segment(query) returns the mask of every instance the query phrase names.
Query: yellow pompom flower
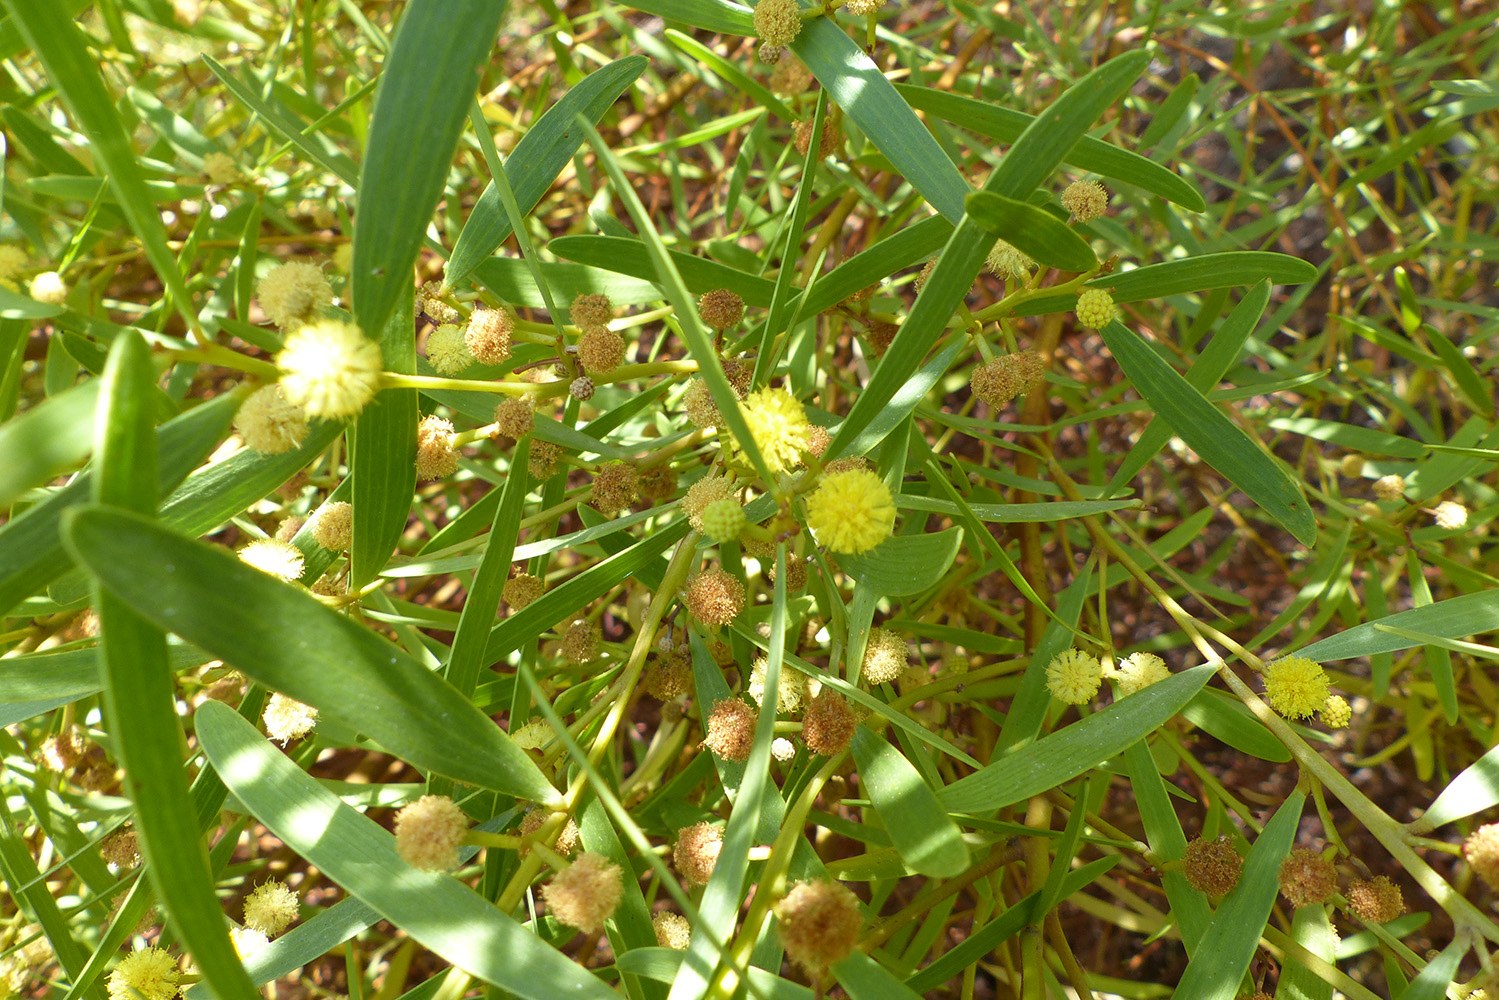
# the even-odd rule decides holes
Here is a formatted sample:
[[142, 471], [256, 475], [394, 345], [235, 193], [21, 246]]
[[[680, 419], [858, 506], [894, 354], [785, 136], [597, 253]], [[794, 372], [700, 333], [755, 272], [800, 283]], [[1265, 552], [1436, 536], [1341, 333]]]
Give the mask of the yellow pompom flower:
[[257, 284], [256, 296], [264, 313], [278, 327], [289, 330], [312, 320], [332, 302], [332, 288], [318, 265], [302, 261], [287, 261], [279, 264], [269, 270]]
[[1102, 665], [1098, 659], [1074, 647], [1054, 656], [1049, 663], [1046, 670], [1048, 688], [1057, 699], [1068, 704], [1080, 705], [1091, 701], [1097, 693], [1102, 681]]
[[299, 901], [295, 893], [283, 882], [273, 879], [259, 885], [247, 897], [244, 904], [244, 925], [271, 938], [281, 933], [298, 917]]
[[108, 979], [107, 989], [111, 1000], [168, 1000], [178, 993], [179, 973], [175, 959], [164, 949], [152, 947], [133, 952], [118, 963]]
[[288, 337], [275, 362], [282, 373], [280, 383], [288, 400], [314, 418], [340, 420], [355, 416], [371, 401], [378, 390], [383, 361], [379, 344], [365, 336], [355, 324], [339, 320], [324, 320], [302, 326]]
[[1350, 724], [1352, 713], [1350, 703], [1340, 695], [1330, 695], [1320, 712], [1321, 721], [1330, 729], [1340, 729], [1345, 728]]
[[777, 474], [788, 471], [799, 464], [810, 443], [810, 426], [804, 407], [789, 391], [779, 388], [764, 388], [748, 395], [740, 406], [753, 438], [770, 472]]
[[843, 554], [859, 554], [874, 548], [892, 535], [896, 511], [890, 489], [877, 474], [865, 469], [850, 469], [825, 476], [807, 500], [808, 524], [819, 542], [832, 552]]
[[1125, 697], [1168, 677], [1169, 671], [1161, 657], [1147, 652], [1137, 652], [1125, 658], [1116, 670], [1114, 676], [1117, 683], [1120, 697]]
[[1303, 656], [1289, 656], [1272, 661], [1264, 670], [1264, 690], [1266, 699], [1275, 711], [1288, 718], [1307, 718], [1322, 710], [1329, 700], [1330, 682], [1325, 670], [1315, 661]]

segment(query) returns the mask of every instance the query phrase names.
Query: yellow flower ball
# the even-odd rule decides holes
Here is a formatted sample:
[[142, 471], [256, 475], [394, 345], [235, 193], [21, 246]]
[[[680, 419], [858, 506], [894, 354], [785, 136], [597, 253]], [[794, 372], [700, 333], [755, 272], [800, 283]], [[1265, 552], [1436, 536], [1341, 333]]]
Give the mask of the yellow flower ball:
[[1069, 649], [1051, 658], [1046, 671], [1048, 688], [1057, 699], [1068, 704], [1080, 705], [1091, 701], [1098, 691], [1102, 681], [1102, 666], [1099, 659], [1077, 649]]
[[810, 443], [810, 427], [804, 407], [789, 391], [779, 388], [764, 388], [748, 395], [740, 406], [755, 443], [771, 473], [779, 474], [790, 470], [799, 464]]
[[288, 337], [275, 362], [282, 373], [280, 383], [288, 400], [314, 418], [341, 420], [355, 416], [372, 400], [378, 389], [383, 360], [379, 344], [365, 336], [355, 324], [339, 320], [324, 320], [302, 326]]
[[1272, 661], [1264, 670], [1264, 690], [1266, 699], [1275, 711], [1288, 718], [1308, 718], [1322, 710], [1329, 700], [1330, 682], [1324, 669], [1316, 661], [1300, 656], [1289, 656]]
[[863, 469], [851, 469], [825, 476], [807, 500], [808, 525], [820, 543], [832, 552], [843, 554], [859, 554], [872, 549], [890, 537], [893, 531], [896, 510], [890, 489], [876, 473]]

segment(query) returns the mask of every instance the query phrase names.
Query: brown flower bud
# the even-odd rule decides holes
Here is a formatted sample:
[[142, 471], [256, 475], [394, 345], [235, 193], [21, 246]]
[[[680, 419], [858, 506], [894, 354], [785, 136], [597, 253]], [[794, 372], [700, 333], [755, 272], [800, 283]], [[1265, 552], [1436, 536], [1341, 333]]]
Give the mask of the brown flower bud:
[[1230, 838], [1224, 834], [1212, 840], [1197, 838], [1188, 844], [1184, 860], [1184, 874], [1188, 882], [1195, 888], [1211, 896], [1220, 896], [1232, 890], [1238, 884], [1244, 861], [1234, 848]]
[[743, 583], [719, 567], [715, 567], [695, 576], [688, 584], [683, 593], [683, 600], [692, 616], [704, 624], [715, 626], [728, 625], [744, 609], [746, 594]]
[[720, 757], [733, 762], [741, 762], [748, 758], [753, 743], [758, 714], [750, 706], [736, 698], [721, 700], [715, 704], [705, 724], [706, 734], [701, 744]]
[[711, 824], [704, 822], [679, 830], [677, 840], [673, 850], [673, 860], [676, 867], [690, 885], [706, 885], [711, 877], [720, 853], [723, 841], [722, 831]]
[[1323, 903], [1337, 890], [1336, 870], [1330, 862], [1324, 859], [1316, 852], [1306, 848], [1295, 848], [1282, 864], [1279, 871], [1280, 891], [1293, 908]]
[[1386, 923], [1399, 917], [1404, 911], [1403, 895], [1399, 887], [1388, 877], [1381, 875], [1369, 880], [1357, 880], [1349, 888], [1347, 894], [1349, 909], [1367, 923]]
[[851, 891], [831, 880], [798, 883], [776, 907], [778, 933], [787, 954], [797, 964], [819, 978], [830, 965], [848, 956], [856, 946], [863, 921], [858, 899]]
[[824, 690], [808, 703], [803, 722], [803, 739], [809, 749], [822, 756], [833, 756], [846, 750], [850, 744], [857, 726], [857, 718], [845, 698], [831, 690]]

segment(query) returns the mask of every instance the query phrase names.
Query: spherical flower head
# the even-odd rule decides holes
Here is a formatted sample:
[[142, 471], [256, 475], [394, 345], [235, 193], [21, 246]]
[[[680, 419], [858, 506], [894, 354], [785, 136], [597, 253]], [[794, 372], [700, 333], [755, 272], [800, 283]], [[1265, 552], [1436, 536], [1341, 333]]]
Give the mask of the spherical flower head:
[[1337, 889], [1336, 871], [1332, 863], [1324, 859], [1316, 852], [1307, 848], [1295, 848], [1282, 863], [1278, 875], [1281, 892], [1293, 909], [1325, 902]]
[[1344, 455], [1339, 464], [1340, 471], [1345, 477], [1356, 478], [1362, 476], [1366, 463], [1362, 455], [1355, 453]]
[[749, 705], [736, 698], [722, 699], [714, 704], [705, 725], [705, 737], [701, 745], [723, 759], [734, 762], [742, 762], [747, 759], [753, 744], [758, 715]]
[[870, 324], [865, 333], [865, 339], [873, 356], [882, 356], [893, 342], [900, 329], [896, 324], [882, 321], [875, 321]]
[[1399, 917], [1405, 910], [1402, 891], [1388, 876], [1379, 875], [1371, 880], [1358, 880], [1352, 883], [1346, 894], [1350, 910], [1367, 923], [1386, 923]]
[[861, 671], [862, 678], [871, 686], [894, 682], [909, 667], [909, 651], [905, 639], [894, 631], [878, 627], [870, 630], [867, 638]]
[[998, 239], [986, 257], [986, 265], [992, 273], [1001, 278], [1008, 278], [1026, 281], [1036, 266], [1033, 259], [1005, 240]]
[[771, 474], [778, 474], [789, 471], [798, 465], [808, 447], [810, 427], [803, 405], [788, 391], [782, 388], [763, 388], [747, 396], [741, 404], [742, 412], [753, 439]]
[[794, 759], [796, 752], [795, 745], [788, 739], [781, 736], [772, 741], [771, 754], [776, 761], [784, 763]]
[[36, 301], [51, 305], [62, 305], [66, 300], [69, 290], [67, 285], [57, 271], [46, 271], [38, 274], [31, 280], [29, 287], [29, 295]]
[[242, 961], [251, 959], [270, 945], [270, 938], [262, 932], [252, 928], [231, 926], [229, 933], [231, 943], [236, 953]]
[[1079, 294], [1076, 309], [1078, 324], [1087, 329], [1100, 329], [1116, 318], [1117, 308], [1109, 292], [1103, 289], [1087, 288]]
[[1264, 671], [1264, 690], [1266, 699], [1274, 710], [1286, 718], [1298, 719], [1311, 717], [1324, 707], [1330, 694], [1330, 681], [1324, 669], [1317, 662], [1303, 656], [1291, 656], [1278, 659], [1267, 665]]
[[846, 0], [845, 10], [850, 14], [856, 17], [863, 17], [875, 14], [883, 4], [883, 0]]
[[1146, 652], [1135, 652], [1121, 661], [1114, 675], [1120, 697], [1126, 697], [1169, 677], [1170, 672], [1162, 658], [1154, 654]]
[[892, 535], [896, 510], [890, 490], [881, 477], [870, 470], [851, 469], [823, 476], [817, 487], [807, 499], [807, 523], [820, 544], [832, 552], [842, 554], [860, 554], [874, 548]]
[[141, 860], [137, 835], [133, 829], [123, 828], [112, 833], [100, 842], [100, 853], [106, 863], [121, 871], [136, 868]]
[[261, 717], [270, 738], [284, 745], [309, 733], [315, 728], [319, 710], [275, 691], [268, 699]]
[[1080, 705], [1089, 702], [1096, 696], [1102, 681], [1102, 665], [1097, 658], [1073, 647], [1053, 657], [1046, 668], [1047, 685], [1054, 697], [1067, 704]]
[[812, 74], [800, 60], [793, 56], [783, 57], [775, 62], [775, 68], [771, 75], [769, 82], [770, 89], [775, 93], [782, 96], [796, 96], [805, 92], [811, 84]]
[[585, 330], [604, 328], [613, 318], [613, 306], [608, 296], [600, 293], [580, 294], [573, 299], [570, 308], [570, 314], [575, 325]]
[[719, 426], [722, 422], [722, 416], [705, 381], [699, 376], [693, 376], [682, 398], [683, 407], [689, 420], [698, 428], [707, 428]]
[[692, 678], [690, 648], [684, 645], [652, 658], [642, 677], [642, 686], [647, 694], [665, 703], [689, 693], [692, 686]]
[[698, 309], [702, 321], [711, 328], [720, 332], [730, 329], [739, 323], [743, 317], [745, 308], [742, 298], [737, 294], [727, 289], [713, 289], [701, 296], [698, 302]]
[[282, 373], [281, 384], [289, 401], [303, 408], [310, 417], [340, 421], [355, 416], [372, 400], [378, 390], [383, 361], [379, 344], [365, 336], [356, 325], [340, 320], [321, 320], [301, 327], [288, 336], [276, 363]]
[[571, 663], [580, 664], [591, 662], [598, 657], [602, 638], [601, 627], [596, 623], [586, 619], [576, 619], [564, 631], [561, 646], [562, 656]]
[[502, 591], [502, 598], [512, 611], [519, 611], [530, 605], [544, 593], [544, 582], [536, 576], [526, 573], [521, 573], [507, 580]]
[[639, 473], [633, 465], [620, 461], [611, 461], [600, 465], [594, 475], [591, 503], [601, 514], [612, 517], [633, 504], [639, 497]]
[[795, 0], [759, 0], [754, 9], [753, 20], [756, 33], [765, 47], [783, 48], [791, 43], [800, 33], [802, 26], [799, 6]]
[[652, 919], [653, 928], [659, 946], [681, 951], [685, 951], [689, 947], [691, 926], [683, 915], [668, 911], [663, 911], [654, 915]]
[[226, 186], [232, 184], [240, 178], [239, 166], [233, 157], [223, 152], [213, 151], [205, 155], [203, 159], [203, 174], [212, 185]]
[[486, 365], [500, 365], [511, 355], [514, 321], [506, 310], [480, 307], [474, 310], [463, 334], [465, 346], [473, 358]]
[[528, 472], [533, 480], [541, 481], [550, 478], [555, 472], [562, 453], [560, 446], [547, 441], [533, 441], [528, 458]]
[[[776, 703], [777, 714], [792, 714], [799, 710], [807, 698], [807, 679], [804, 674], [784, 664], [779, 675]], [[766, 675], [769, 661], [761, 656], [752, 665], [747, 690], [756, 703], [763, 706], [766, 693]]]
[[848, 749], [858, 724], [858, 719], [845, 698], [831, 690], [825, 689], [809, 702], [803, 720], [803, 740], [811, 751], [822, 756], [834, 756]]
[[17, 288], [15, 280], [29, 266], [29, 256], [25, 250], [13, 244], [0, 244], [0, 282], [4, 282], [8, 288], [13, 290]]
[[133, 952], [118, 962], [109, 978], [107, 988], [110, 1000], [166, 1000], [177, 995], [180, 976], [175, 959], [164, 949], [153, 947]]
[[288, 400], [280, 383], [274, 383], [259, 388], [249, 395], [241, 405], [234, 418], [234, 427], [247, 447], [262, 454], [282, 454], [300, 446], [309, 431], [306, 416], [301, 407]]
[[653, 505], [663, 503], [669, 500], [675, 495], [677, 486], [677, 472], [667, 463], [660, 463], [639, 470], [639, 489], [640, 497]]
[[732, 500], [736, 491], [731, 481], [725, 477], [709, 475], [699, 480], [687, 489], [683, 502], [683, 506], [693, 530], [703, 532], [707, 529], [702, 516], [709, 505], [721, 500]]
[[1062, 205], [1068, 211], [1072, 222], [1085, 223], [1103, 215], [1107, 208], [1108, 194], [1104, 187], [1096, 181], [1072, 181], [1061, 196]]
[[1477, 875], [1493, 889], [1499, 890], [1499, 824], [1485, 824], [1472, 833], [1465, 841], [1462, 849], [1464, 857]]
[[319, 266], [306, 262], [290, 261], [273, 266], [257, 283], [256, 296], [264, 313], [277, 327], [288, 331], [312, 320], [332, 303], [333, 294], [331, 286]]
[[506, 398], [498, 404], [495, 411], [495, 422], [498, 433], [508, 438], [517, 439], [534, 430], [535, 420], [535, 410], [530, 400], [518, 398]]
[[1243, 859], [1234, 848], [1230, 839], [1224, 834], [1210, 840], [1198, 838], [1188, 843], [1184, 859], [1183, 873], [1189, 884], [1210, 896], [1221, 896], [1232, 890], [1238, 883], [1243, 865]]
[[720, 853], [723, 841], [722, 831], [709, 823], [703, 822], [679, 830], [676, 843], [673, 849], [673, 860], [676, 867], [690, 885], [706, 885], [711, 877]]
[[[819, 143], [818, 156], [825, 157], [835, 155], [842, 146], [842, 114], [840, 109], [832, 105], [824, 117], [823, 126]], [[810, 147], [815, 121], [809, 118], [798, 122], [794, 125], [793, 138], [794, 146], [800, 154], [805, 155]]]
[[312, 519], [312, 537], [319, 546], [330, 551], [339, 552], [346, 551], [352, 543], [352, 505], [344, 501], [327, 502], [319, 507]]
[[735, 498], [727, 497], [710, 502], [701, 512], [700, 516], [703, 526], [703, 533], [715, 542], [725, 543], [735, 540], [746, 525], [747, 521], [743, 508]]
[[849, 889], [829, 880], [798, 883], [775, 907], [778, 933], [787, 955], [800, 967], [819, 977], [832, 965], [851, 954], [858, 940], [863, 921], [858, 899]]
[[274, 938], [285, 930], [298, 917], [299, 903], [297, 895], [283, 882], [273, 879], [258, 886], [249, 894], [244, 903], [244, 925], [265, 934], [267, 938]]
[[457, 375], [474, 363], [475, 359], [468, 348], [463, 330], [454, 324], [445, 324], [437, 327], [428, 335], [426, 346], [427, 359], [436, 373], [441, 376], [446, 377]]
[[578, 359], [585, 372], [590, 375], [603, 375], [613, 371], [624, 362], [626, 353], [626, 343], [620, 334], [609, 329], [600, 327], [586, 330], [578, 342]]
[[[788, 552], [787, 561], [787, 571], [785, 588], [788, 593], [800, 592], [806, 585], [808, 575], [807, 564], [804, 560], [793, 553]], [[776, 567], [772, 556], [767, 565], [768, 578], [772, 584], [777, 580]]]
[[996, 357], [977, 366], [971, 375], [970, 386], [975, 396], [995, 409], [1002, 407], [1013, 399], [1034, 389], [1044, 381], [1045, 365], [1039, 353], [1032, 351], [1021, 351]]
[[1460, 529], [1467, 524], [1468, 512], [1465, 506], [1453, 501], [1443, 501], [1432, 512], [1434, 522], [1438, 527], [1449, 530]]
[[553, 739], [554, 733], [549, 723], [540, 716], [529, 720], [511, 734], [512, 741], [522, 749], [540, 751], [544, 749]]
[[261, 539], [252, 542], [238, 550], [237, 554], [242, 561], [262, 572], [287, 582], [296, 582], [304, 572], [304, 558], [300, 550], [289, 542], [273, 539]]
[[1401, 475], [1390, 474], [1381, 477], [1374, 482], [1373, 491], [1379, 500], [1388, 501], [1402, 500], [1406, 487], [1405, 479]]
[[404, 861], [416, 868], [429, 871], [446, 871], [459, 864], [459, 850], [470, 821], [453, 799], [438, 795], [425, 795], [400, 810], [395, 817], [394, 828], [397, 852]]
[[595, 934], [602, 930], [604, 921], [615, 912], [623, 896], [622, 869], [601, 855], [586, 851], [542, 889], [542, 897], [549, 911], [561, 923], [586, 933]]
[[425, 481], [440, 479], [454, 473], [458, 467], [458, 450], [453, 441], [454, 425], [446, 419], [433, 414], [422, 418], [417, 429], [417, 447], [415, 466], [418, 480]]
[[586, 402], [592, 399], [595, 393], [595, 385], [592, 379], [585, 375], [581, 375], [571, 381], [569, 385], [569, 393], [572, 397], [580, 402]]
[[1320, 718], [1324, 725], [1331, 729], [1339, 729], [1346, 728], [1351, 722], [1351, 707], [1346, 699], [1338, 695], [1330, 695], [1320, 711]]
[[719, 567], [714, 567], [691, 578], [683, 593], [683, 601], [691, 615], [698, 621], [711, 626], [722, 626], [731, 623], [744, 609], [746, 598], [745, 587], [740, 580]]
[[[558, 854], [568, 856], [574, 853], [579, 845], [580, 831], [575, 822], [570, 817], [557, 834], [553, 847]], [[522, 821], [519, 831], [522, 837], [527, 837], [537, 832], [553, 814], [540, 808], [533, 808], [526, 813]], [[522, 847], [521, 854], [529, 853], [529, 847]], [[535, 722], [543, 720], [531, 720]]]

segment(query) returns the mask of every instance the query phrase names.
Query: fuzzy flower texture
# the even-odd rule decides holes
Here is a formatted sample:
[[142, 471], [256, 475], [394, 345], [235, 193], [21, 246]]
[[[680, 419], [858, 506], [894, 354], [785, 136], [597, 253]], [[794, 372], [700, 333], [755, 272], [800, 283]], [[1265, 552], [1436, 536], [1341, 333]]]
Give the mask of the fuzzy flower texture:
[[810, 443], [810, 425], [803, 406], [789, 391], [779, 388], [764, 388], [748, 395], [742, 403], [742, 411], [752, 437], [770, 472], [776, 474], [788, 472], [799, 464]]
[[807, 500], [808, 524], [820, 543], [832, 552], [842, 554], [860, 554], [876, 547], [892, 535], [896, 512], [891, 491], [878, 474], [866, 469], [857, 468], [841, 471], [825, 476]]
[[174, 958], [164, 949], [152, 947], [134, 952], [120, 961], [109, 977], [107, 987], [110, 1000], [167, 1000], [177, 994], [180, 975]]
[[276, 363], [282, 374], [280, 384], [288, 401], [303, 408], [309, 417], [332, 420], [343, 420], [357, 415], [373, 398], [378, 390], [383, 361], [379, 344], [366, 337], [356, 325], [339, 320], [327, 320], [306, 324], [288, 336]]
[[1098, 692], [1103, 676], [1101, 663], [1097, 658], [1077, 649], [1069, 649], [1052, 658], [1046, 669], [1048, 688], [1057, 699], [1067, 704], [1080, 705], [1091, 701]]
[[1264, 688], [1266, 699], [1274, 710], [1284, 717], [1297, 719], [1310, 717], [1324, 708], [1328, 701], [1330, 684], [1328, 676], [1319, 663], [1306, 657], [1292, 656], [1278, 659], [1267, 665], [1264, 671]]

